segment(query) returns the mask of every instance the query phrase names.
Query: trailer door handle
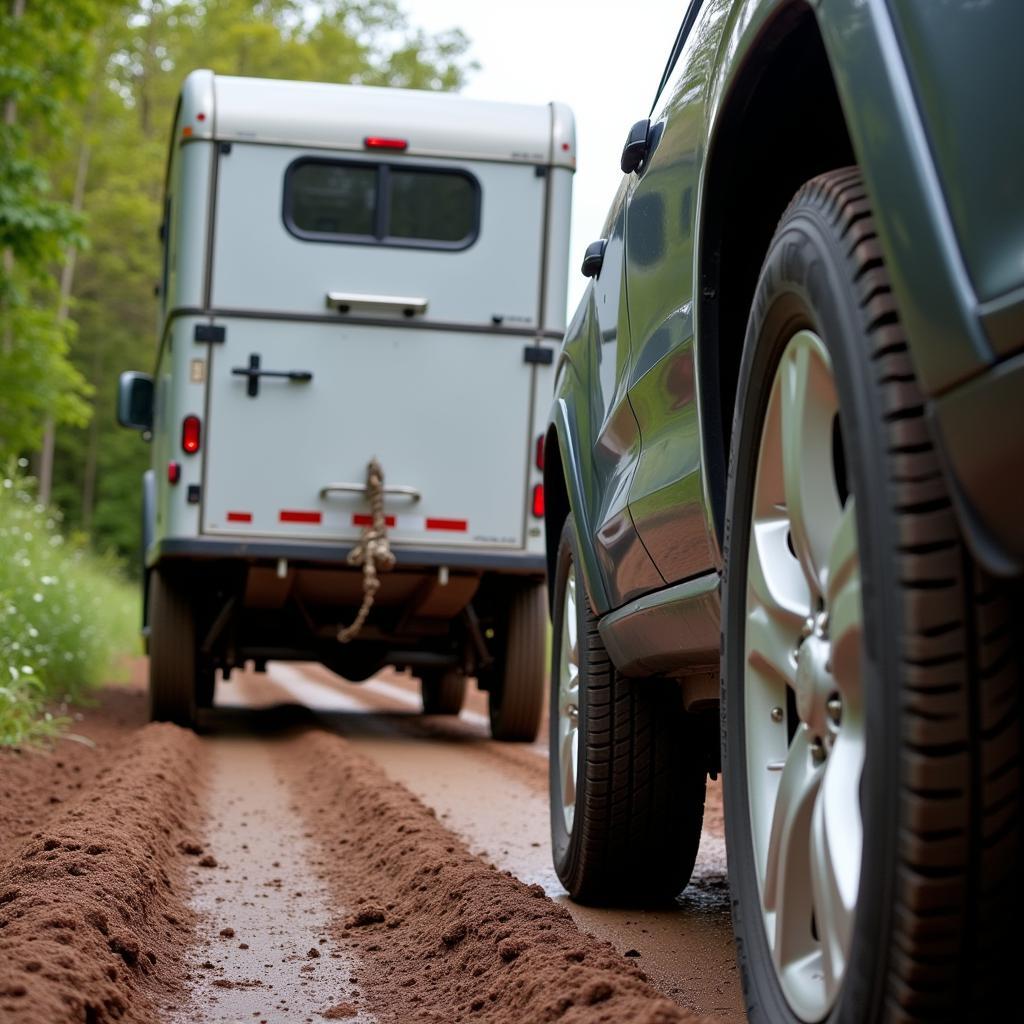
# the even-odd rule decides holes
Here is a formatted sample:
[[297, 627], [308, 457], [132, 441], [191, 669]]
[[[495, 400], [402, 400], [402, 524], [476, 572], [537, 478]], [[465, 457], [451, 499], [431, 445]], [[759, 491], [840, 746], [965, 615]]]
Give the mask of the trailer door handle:
[[[325, 485], [320, 489], [319, 494], [321, 499], [325, 498], [334, 493], [349, 494], [357, 494], [363, 497], [366, 493], [366, 483], [333, 482]], [[417, 488], [403, 485], [386, 485], [381, 489], [385, 495], [389, 495], [405, 497], [414, 503], [421, 499], [421, 493]]]
[[416, 315], [425, 313], [428, 307], [428, 299], [421, 297], [409, 297], [350, 293], [330, 291], [326, 295], [326, 304], [329, 309], [336, 309], [339, 313], [362, 312], [384, 312], [399, 313], [410, 318]]
[[248, 367], [236, 367], [231, 370], [232, 375], [247, 377], [247, 393], [251, 398], [259, 395], [259, 378], [264, 377], [286, 379], [293, 382], [306, 383], [313, 379], [313, 372], [302, 370], [274, 371], [260, 368], [261, 357], [257, 354], [250, 354]]

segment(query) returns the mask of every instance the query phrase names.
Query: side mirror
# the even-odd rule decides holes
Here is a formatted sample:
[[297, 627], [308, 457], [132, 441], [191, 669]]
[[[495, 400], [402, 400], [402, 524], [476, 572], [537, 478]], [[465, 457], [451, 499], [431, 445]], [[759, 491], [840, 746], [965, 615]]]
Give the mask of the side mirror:
[[126, 371], [120, 374], [118, 389], [117, 418], [121, 426], [141, 431], [150, 431], [153, 425], [154, 385], [152, 376], [137, 371]]

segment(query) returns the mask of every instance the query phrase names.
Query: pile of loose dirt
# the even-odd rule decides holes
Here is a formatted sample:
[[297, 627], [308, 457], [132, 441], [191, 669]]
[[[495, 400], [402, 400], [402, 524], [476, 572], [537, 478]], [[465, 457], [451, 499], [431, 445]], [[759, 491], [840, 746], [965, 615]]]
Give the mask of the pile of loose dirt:
[[175, 999], [181, 980], [181, 951], [191, 932], [191, 917], [181, 900], [182, 890], [180, 841], [194, 829], [197, 810], [195, 783], [200, 746], [192, 734], [168, 725], [150, 725], [134, 733], [87, 772], [91, 781], [62, 800], [28, 838], [6, 843], [0, 869], [0, 1018], [19, 1024], [59, 1024], [63, 1022], [156, 1021], [159, 1007]]
[[113, 687], [97, 692], [95, 705], [75, 713], [66, 734], [45, 747], [0, 748], [0, 860], [6, 859], [11, 845], [19, 842], [38, 829], [69, 800], [88, 787], [115, 747], [124, 742], [132, 729], [142, 726], [147, 721], [145, 694], [137, 689]]
[[[364, 964], [354, 978], [380, 1021], [423, 1022], [431, 1021], [530, 1022], [667, 1024], [697, 1020], [648, 985], [645, 974], [606, 943], [580, 933], [565, 910], [547, 898], [539, 886], [528, 886], [477, 858], [435, 819], [431, 811], [343, 740], [312, 730], [294, 739], [283, 753], [285, 774], [297, 780], [296, 797], [322, 854], [318, 867], [340, 905], [348, 905], [349, 913], [334, 929], [335, 939], [351, 948]], [[345, 993], [336, 993], [339, 1006]]]

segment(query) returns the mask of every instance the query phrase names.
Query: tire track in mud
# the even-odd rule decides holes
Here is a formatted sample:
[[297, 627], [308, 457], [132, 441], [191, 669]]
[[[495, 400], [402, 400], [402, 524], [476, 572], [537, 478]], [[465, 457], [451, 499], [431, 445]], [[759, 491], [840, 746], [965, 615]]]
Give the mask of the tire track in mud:
[[[201, 739], [169, 726], [137, 726], [138, 714], [110, 725], [96, 750], [62, 741], [57, 752], [80, 772], [52, 771], [36, 793], [60, 794], [48, 810], [33, 812], [23, 794], [0, 790], [0, 811], [14, 808], [19, 835], [0, 835], [0, 1015], [18, 1024], [125, 1021], [381, 1021], [685, 1021], [719, 1006], [731, 1020], [729, 1002], [706, 983], [726, 968], [690, 943], [674, 942], [692, 907], [660, 916], [591, 910], [566, 904], [548, 863], [545, 760], [535, 749], [498, 745], [487, 739], [480, 720], [426, 719], [410, 714], [411, 679], [385, 680], [386, 687], [360, 691], [326, 674], [286, 665], [291, 675], [237, 677], [240, 706], [214, 710]], [[298, 699], [335, 709], [311, 711], [287, 705]], [[674, 966], [659, 959], [659, 943], [675, 957]], [[57, 762], [58, 753], [35, 756], [41, 766]], [[24, 884], [42, 884], [42, 900]]]
[[244, 1018], [255, 1021], [341, 1019], [366, 1024], [374, 1019], [361, 1011], [362, 996], [353, 982], [356, 962], [328, 938], [332, 914], [339, 911], [316, 872], [318, 853], [297, 813], [278, 758], [282, 740], [226, 735], [209, 742], [207, 762], [209, 779], [203, 840], [190, 845], [193, 860], [188, 872], [198, 936], [188, 955], [190, 998], [172, 1021], [231, 1024]]
[[[236, 699], [253, 706], [285, 702], [299, 695], [317, 704], [316, 719], [324, 729], [339, 733], [435, 811], [440, 821], [462, 838], [474, 852], [526, 882], [541, 884], [548, 895], [566, 907], [580, 928], [633, 955], [659, 989], [683, 1007], [738, 1024], [746, 1019], [736, 964], [729, 907], [720, 783], [709, 783], [704, 832], [692, 882], [670, 909], [625, 911], [585, 907], [570, 902], [555, 875], [551, 861], [547, 796], [547, 759], [530, 746], [491, 742], [482, 723], [447, 717], [423, 718], [411, 713], [418, 704], [414, 680], [389, 675], [387, 692], [373, 685], [347, 683], [319, 665], [272, 666], [269, 676], [239, 675], [233, 684]], [[393, 690], [405, 686], [409, 695], [399, 700]], [[301, 681], [316, 684], [312, 690], [302, 690]]]

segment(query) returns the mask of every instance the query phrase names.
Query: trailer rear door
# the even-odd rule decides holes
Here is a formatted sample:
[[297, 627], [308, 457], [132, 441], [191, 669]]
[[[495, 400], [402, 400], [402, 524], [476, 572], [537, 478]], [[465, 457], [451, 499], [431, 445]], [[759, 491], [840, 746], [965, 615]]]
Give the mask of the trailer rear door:
[[523, 359], [538, 319], [545, 179], [531, 166], [327, 157], [286, 147], [236, 144], [219, 159], [211, 288], [215, 325], [224, 328], [223, 341], [208, 343], [202, 530], [211, 534], [351, 541], [357, 539], [369, 513], [365, 498], [343, 485], [363, 483], [369, 458], [380, 458], [388, 486], [409, 488], [385, 502], [395, 545], [520, 548], [525, 544], [526, 488], [535, 366]]

